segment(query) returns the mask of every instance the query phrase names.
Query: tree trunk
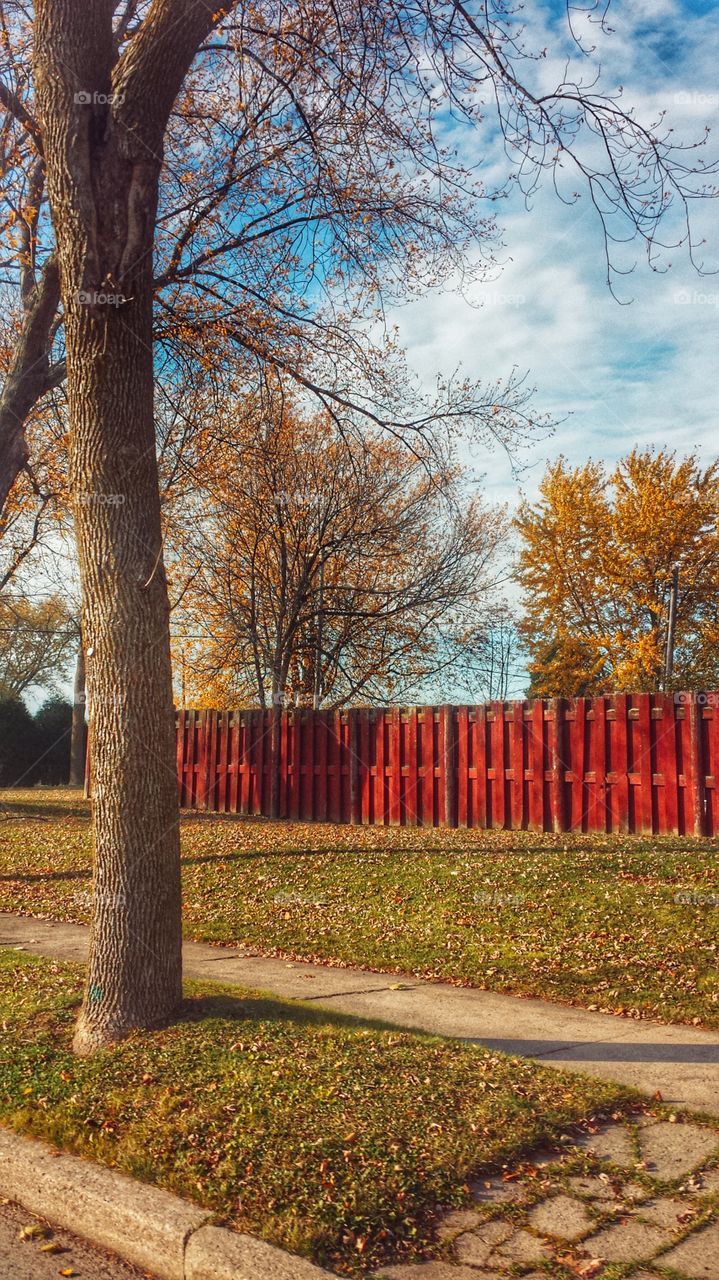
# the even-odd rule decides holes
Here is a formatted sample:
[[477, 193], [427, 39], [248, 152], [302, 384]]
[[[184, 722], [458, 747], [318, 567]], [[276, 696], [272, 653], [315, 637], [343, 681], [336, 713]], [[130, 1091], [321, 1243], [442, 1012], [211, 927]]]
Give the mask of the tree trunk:
[[86, 757], [85, 694], [85, 660], [83, 639], [80, 635], [74, 681], [72, 725], [71, 730], [70, 773], [69, 784], [73, 787], [83, 787], [85, 780]]
[[83, 600], [82, 631], [85, 643], [92, 757], [95, 849], [94, 906], [87, 985], [75, 1037], [76, 1052], [86, 1053], [123, 1037], [131, 1028], [161, 1025], [170, 1018], [181, 1000], [181, 926], [179, 837], [167, 588], [163, 563], [153, 407], [152, 256], [163, 131], [154, 147], [112, 116], [110, 72], [115, 54], [111, 24], [113, 2], [98, 0], [89, 7], [74, 0], [38, 0], [36, 28], [37, 88], [47, 163], [49, 195], [58, 247], [65, 318], [71, 434], [70, 473]]

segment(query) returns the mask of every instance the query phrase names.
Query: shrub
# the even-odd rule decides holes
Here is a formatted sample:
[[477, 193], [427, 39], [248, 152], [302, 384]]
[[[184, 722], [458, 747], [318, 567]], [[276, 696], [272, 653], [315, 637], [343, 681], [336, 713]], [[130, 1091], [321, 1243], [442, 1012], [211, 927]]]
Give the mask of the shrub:
[[36, 724], [22, 699], [18, 697], [2, 697], [0, 701], [0, 786], [32, 785], [35, 780], [35, 763], [37, 759]]
[[33, 780], [52, 785], [66, 785], [69, 777], [70, 764], [72, 714], [72, 704], [57, 695], [46, 700], [36, 714], [34, 721], [35, 729], [35, 764], [33, 772]]

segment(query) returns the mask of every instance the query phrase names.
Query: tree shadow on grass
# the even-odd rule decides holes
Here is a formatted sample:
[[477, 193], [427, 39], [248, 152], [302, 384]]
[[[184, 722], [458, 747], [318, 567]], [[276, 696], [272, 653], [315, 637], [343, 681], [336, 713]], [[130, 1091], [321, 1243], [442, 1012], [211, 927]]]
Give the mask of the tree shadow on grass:
[[[343, 1013], [300, 1000], [281, 1000], [257, 991], [250, 992], [244, 997], [224, 991], [209, 993], [203, 988], [194, 993], [191, 986], [178, 1017], [179, 1022], [234, 1021], [256, 1024], [263, 1021], [284, 1022], [307, 1028], [329, 1027], [350, 1032], [367, 1030], [448, 1045], [454, 1044], [488, 1054], [499, 1052], [507, 1056], [533, 1059], [541, 1066], [553, 1065], [551, 1059], [557, 1052], [569, 1050], [567, 1060], [594, 1062], [676, 1063], [702, 1065], [719, 1063], [719, 1044], [708, 1039], [708, 1043], [618, 1042], [599, 1038], [585, 1043], [568, 1045], [566, 1041], [466, 1036], [449, 1037], [430, 1034], [419, 1029], [387, 1020]], [[566, 1066], [563, 1059], [555, 1065]]]
[[298, 1000], [281, 1000], [254, 990], [245, 996], [223, 992], [209, 993], [205, 990], [192, 992], [192, 984], [188, 984], [189, 990], [178, 1013], [176, 1023], [198, 1023], [216, 1020], [225, 1021], [250, 1022], [255, 1026], [260, 1022], [279, 1022], [290, 1023], [300, 1027], [331, 1027], [339, 1030], [352, 1031], [370, 1030], [375, 1032], [392, 1033], [423, 1040], [442, 1041], [442, 1037], [431, 1036], [424, 1032], [388, 1021], [344, 1013]]
[[29, 884], [55, 881], [82, 880], [90, 881], [92, 877], [91, 868], [85, 870], [71, 870], [56, 872], [21, 874], [16, 873], [0, 874], [0, 882]]
[[10, 800], [5, 798], [13, 792], [4, 793], [0, 789], [0, 818], [10, 822], [26, 820], [46, 820], [74, 818], [83, 820], [89, 824], [91, 809], [89, 801], [79, 801], [71, 805], [58, 803], [48, 803], [42, 800]]

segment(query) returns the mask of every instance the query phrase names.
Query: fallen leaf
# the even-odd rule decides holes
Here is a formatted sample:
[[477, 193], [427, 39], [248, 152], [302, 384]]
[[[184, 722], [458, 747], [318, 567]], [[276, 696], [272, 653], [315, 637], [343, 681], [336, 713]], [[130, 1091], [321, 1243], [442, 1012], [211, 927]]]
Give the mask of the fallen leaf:
[[48, 1228], [40, 1224], [37, 1223], [24, 1226], [19, 1233], [20, 1240], [40, 1239], [44, 1239], [50, 1234]]

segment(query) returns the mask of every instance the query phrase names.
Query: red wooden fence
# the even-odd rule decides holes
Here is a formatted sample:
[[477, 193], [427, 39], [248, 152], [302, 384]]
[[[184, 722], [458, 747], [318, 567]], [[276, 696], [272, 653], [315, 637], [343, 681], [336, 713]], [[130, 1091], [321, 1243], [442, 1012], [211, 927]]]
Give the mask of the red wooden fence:
[[377, 824], [719, 835], [719, 694], [644, 694], [607, 697], [504, 702], [481, 705], [328, 711], [178, 711], [177, 764], [181, 803], [185, 807], [301, 820]]

